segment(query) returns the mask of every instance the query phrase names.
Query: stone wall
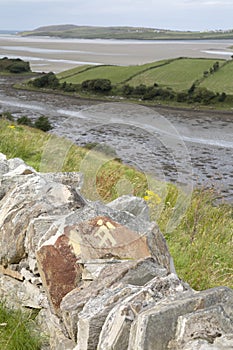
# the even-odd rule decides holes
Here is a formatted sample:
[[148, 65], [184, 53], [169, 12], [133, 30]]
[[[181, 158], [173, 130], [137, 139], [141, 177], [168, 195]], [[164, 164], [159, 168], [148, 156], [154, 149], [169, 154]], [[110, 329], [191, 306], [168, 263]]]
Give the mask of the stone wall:
[[47, 174], [38, 173], [19, 159], [8, 159], [0, 153], [0, 298], [5, 298], [9, 307], [33, 308], [38, 310], [37, 320], [42, 334], [48, 334], [49, 344], [44, 344], [43, 349], [69, 350], [184, 350], [233, 349], [233, 292], [230, 288], [221, 287], [199, 292], [193, 290], [177, 276], [166, 242], [156, 223], [150, 222], [146, 203], [141, 199], [130, 196], [124, 196], [107, 205], [86, 200], [79, 192], [82, 184], [82, 175], [78, 173], [69, 173]]

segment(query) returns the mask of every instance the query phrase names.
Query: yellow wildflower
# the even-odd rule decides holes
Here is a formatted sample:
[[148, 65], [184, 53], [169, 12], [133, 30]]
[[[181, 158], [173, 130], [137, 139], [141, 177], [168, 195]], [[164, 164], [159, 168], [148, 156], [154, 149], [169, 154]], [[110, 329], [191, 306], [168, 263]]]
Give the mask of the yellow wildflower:
[[151, 202], [151, 204], [156, 205], [160, 204], [162, 200], [160, 196], [156, 193], [150, 190], [148, 190], [147, 189], [146, 194], [144, 197], [145, 200]]
[[8, 128], [13, 129], [15, 129], [15, 126], [13, 125], [9, 125]]

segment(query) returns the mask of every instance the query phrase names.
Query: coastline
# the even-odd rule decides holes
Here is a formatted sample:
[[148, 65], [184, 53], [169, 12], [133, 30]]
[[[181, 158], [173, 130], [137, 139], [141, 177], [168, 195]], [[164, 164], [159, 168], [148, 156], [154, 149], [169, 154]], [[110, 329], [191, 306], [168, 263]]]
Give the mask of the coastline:
[[30, 62], [33, 71], [44, 72], [52, 71], [56, 73], [81, 65], [88, 64], [94, 64], [121, 65], [125, 66], [132, 65], [137, 65], [171, 58], [182, 57], [223, 59], [230, 58], [233, 53], [233, 51], [228, 48], [233, 45], [233, 40], [210, 40], [180, 41], [134, 41], [112, 40], [92, 40], [64, 39], [40, 37], [30, 37], [6, 36], [0, 35], [0, 41], [1, 57], [7, 56], [8, 58], [19, 57]]

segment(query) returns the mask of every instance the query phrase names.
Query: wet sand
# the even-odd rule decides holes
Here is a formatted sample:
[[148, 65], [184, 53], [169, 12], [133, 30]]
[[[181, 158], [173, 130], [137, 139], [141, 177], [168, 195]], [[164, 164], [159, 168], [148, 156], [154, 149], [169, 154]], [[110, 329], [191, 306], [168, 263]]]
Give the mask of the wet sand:
[[[174, 183], [179, 183], [179, 174], [183, 173], [188, 183], [210, 187], [214, 186], [219, 192], [220, 198], [224, 198], [233, 203], [233, 165], [232, 158], [233, 142], [232, 138], [233, 130], [233, 112], [203, 111], [161, 107], [155, 106], [140, 113], [140, 128], [133, 126], [136, 112], [130, 105], [122, 110], [123, 105], [119, 103], [108, 113], [108, 107], [105, 103], [103, 108], [107, 113], [108, 117], [113, 113], [117, 114], [118, 123], [115, 129], [110, 120], [99, 130], [100, 121], [98, 118], [100, 101], [60, 95], [12, 89], [12, 84], [23, 77], [12, 78], [0, 76], [0, 111], [10, 111], [17, 117], [24, 115], [35, 118], [41, 115], [47, 115], [55, 128], [53, 132], [69, 138], [79, 145], [94, 142], [104, 143], [111, 146], [125, 163], [132, 165], [143, 171], [157, 174], [159, 169], [163, 178]], [[176, 165], [173, 156], [175, 150], [170, 147], [170, 133], [162, 144], [157, 133], [147, 132], [145, 121], [146, 115], [151, 109], [150, 114], [157, 113], [162, 116], [173, 125], [184, 147], [180, 149], [177, 142]], [[190, 156], [192, 174], [183, 166]], [[131, 127], [126, 129], [130, 119], [132, 123]], [[179, 172], [181, 166], [183, 171]]]
[[0, 57], [20, 57], [30, 62], [31, 66], [34, 71], [53, 71], [56, 73], [79, 65], [88, 64], [137, 65], [170, 58], [183, 57], [197, 57], [223, 59], [231, 59], [233, 51], [228, 48], [233, 45], [233, 40], [210, 40], [180, 41], [158, 41], [102, 40], [61, 39], [57, 38], [30, 37], [26, 38], [15, 36], [8, 36], [0, 35]]

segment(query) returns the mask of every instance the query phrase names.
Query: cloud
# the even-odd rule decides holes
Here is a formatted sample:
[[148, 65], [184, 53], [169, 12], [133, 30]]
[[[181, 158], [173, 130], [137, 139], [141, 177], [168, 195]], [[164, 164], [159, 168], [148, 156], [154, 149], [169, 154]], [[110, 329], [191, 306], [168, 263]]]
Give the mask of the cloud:
[[184, 0], [184, 3], [187, 4], [191, 4], [195, 6], [221, 6], [233, 6], [233, 2], [229, 0]]

